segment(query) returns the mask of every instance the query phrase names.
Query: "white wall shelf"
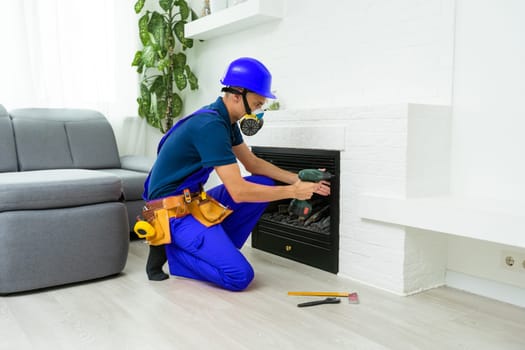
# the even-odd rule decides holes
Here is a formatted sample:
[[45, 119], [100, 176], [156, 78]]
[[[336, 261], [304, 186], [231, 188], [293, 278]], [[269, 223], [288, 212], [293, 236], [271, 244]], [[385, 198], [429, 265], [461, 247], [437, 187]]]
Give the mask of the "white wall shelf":
[[361, 195], [359, 199], [359, 216], [363, 218], [460, 236], [477, 239], [508, 245], [525, 248], [525, 203], [506, 201], [460, 198], [449, 196], [440, 196], [421, 198], [411, 198], [407, 199], [370, 195]]
[[247, 0], [247, 1], [198, 19], [185, 25], [185, 36], [189, 38], [205, 40], [242, 30], [271, 21], [277, 20], [282, 18], [284, 14], [284, 0]]

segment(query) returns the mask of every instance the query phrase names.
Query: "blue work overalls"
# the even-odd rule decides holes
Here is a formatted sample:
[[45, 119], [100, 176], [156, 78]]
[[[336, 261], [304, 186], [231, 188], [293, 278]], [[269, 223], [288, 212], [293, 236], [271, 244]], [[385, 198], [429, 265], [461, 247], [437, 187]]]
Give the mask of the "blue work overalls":
[[[237, 291], [244, 290], [254, 278], [254, 273], [253, 269], [245, 257], [241, 254], [240, 250], [268, 204], [267, 202], [251, 203], [235, 203], [223, 184], [208, 190], [208, 194], [224, 205], [232, 209], [233, 213], [226, 218], [222, 223], [209, 227], [205, 227], [190, 215], [180, 218], [170, 218], [171, 242], [165, 246], [170, 274], [210, 282], [228, 290]], [[185, 179], [171, 195], [180, 195], [187, 187], [192, 193], [201, 190], [201, 185], [205, 184], [214, 168], [202, 168]], [[212, 110], [200, 110], [179, 121], [162, 139], [159, 144], [158, 152], [169, 135], [184, 122], [193, 116], [200, 113], [218, 113]], [[247, 176], [244, 180], [264, 185], [274, 185], [274, 180], [264, 176]], [[145, 196], [147, 193], [149, 176], [145, 184]]]

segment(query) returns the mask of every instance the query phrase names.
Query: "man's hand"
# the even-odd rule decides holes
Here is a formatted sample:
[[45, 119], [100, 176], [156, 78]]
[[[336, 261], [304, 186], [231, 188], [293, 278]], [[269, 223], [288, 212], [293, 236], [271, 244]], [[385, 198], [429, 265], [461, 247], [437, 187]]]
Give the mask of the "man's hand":
[[316, 184], [317, 185], [318, 185], [315, 191], [315, 193], [323, 196], [329, 196], [331, 192], [330, 183], [327, 181], [323, 180]]
[[307, 200], [311, 198], [314, 192], [316, 192], [320, 187], [320, 183], [305, 182], [300, 180], [299, 180], [292, 185], [294, 193], [293, 199], [294, 198], [301, 200]]
[[303, 181], [307, 181], [312, 183], [316, 183], [316, 187], [314, 191], [316, 193], [323, 196], [327, 196], [330, 195], [330, 184], [329, 180], [334, 176], [331, 173], [326, 171], [326, 169], [302, 169], [298, 174], [298, 178]]

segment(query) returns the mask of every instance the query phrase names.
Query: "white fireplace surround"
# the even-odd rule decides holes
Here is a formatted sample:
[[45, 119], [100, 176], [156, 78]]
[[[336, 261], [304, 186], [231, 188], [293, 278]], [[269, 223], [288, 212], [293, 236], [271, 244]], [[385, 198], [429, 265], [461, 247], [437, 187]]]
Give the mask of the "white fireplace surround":
[[[263, 131], [245, 140], [249, 145], [337, 150], [341, 151], [340, 187], [341, 191], [339, 274], [364, 283], [402, 295], [407, 295], [445, 284], [447, 261], [447, 233], [521, 247], [525, 247], [525, 238], [520, 233], [525, 231], [524, 207], [507, 206], [503, 203], [470, 201], [449, 196], [451, 109], [447, 106], [412, 104], [396, 104], [341, 108], [273, 111], [265, 113], [265, 123]], [[507, 230], [495, 230], [503, 224]], [[496, 237], [493, 232], [506, 232]]]

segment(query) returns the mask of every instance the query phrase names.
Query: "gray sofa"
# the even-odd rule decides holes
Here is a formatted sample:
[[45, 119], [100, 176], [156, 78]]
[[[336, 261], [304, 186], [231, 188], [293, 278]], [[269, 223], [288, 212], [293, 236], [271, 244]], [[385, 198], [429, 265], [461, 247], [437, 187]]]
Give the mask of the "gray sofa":
[[154, 159], [136, 156], [119, 157], [115, 137], [111, 126], [105, 117], [96, 111], [76, 109], [16, 109], [9, 112], [0, 104], [0, 295], [95, 279], [120, 273], [125, 267], [129, 245], [130, 229], [144, 204], [141, 198], [144, 181]]

